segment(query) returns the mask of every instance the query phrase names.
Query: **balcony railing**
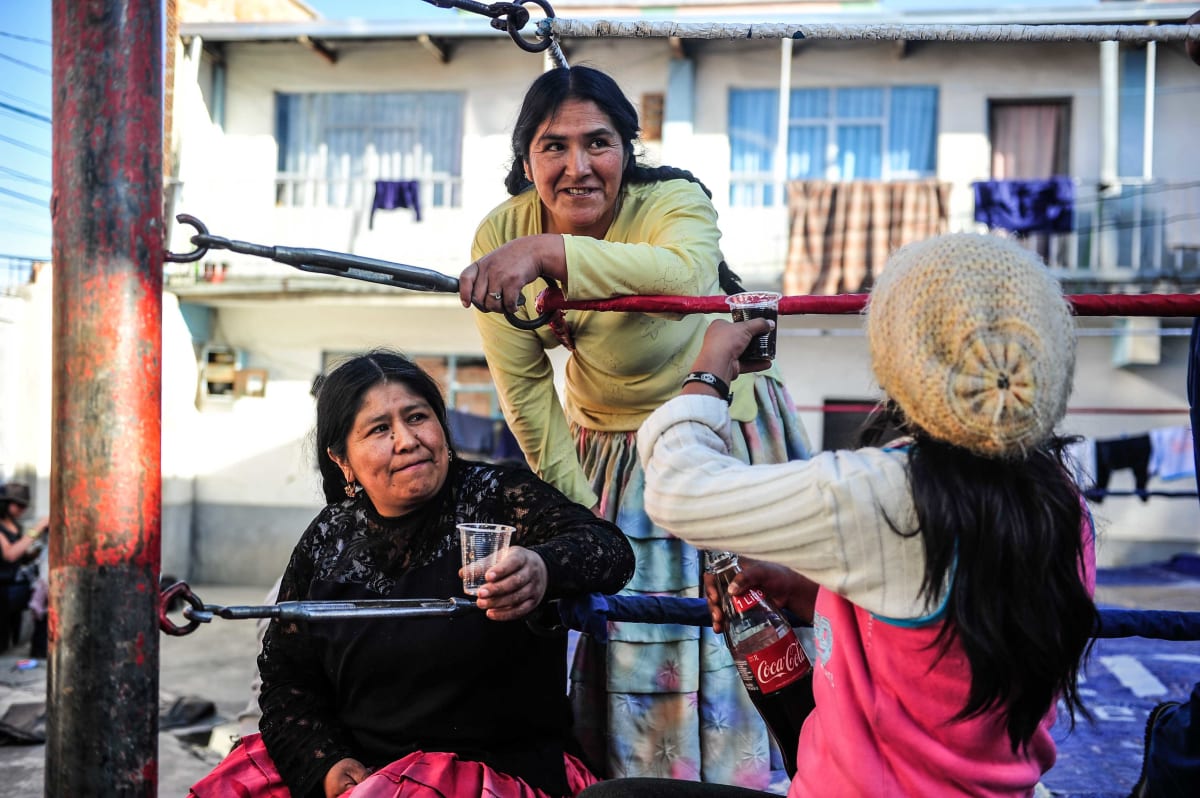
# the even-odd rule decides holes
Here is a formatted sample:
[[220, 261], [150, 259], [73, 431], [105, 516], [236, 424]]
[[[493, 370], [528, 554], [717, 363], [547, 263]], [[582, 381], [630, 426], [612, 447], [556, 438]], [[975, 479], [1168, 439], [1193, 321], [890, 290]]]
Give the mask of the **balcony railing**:
[[[281, 173], [276, 177], [276, 205], [282, 207], [323, 207], [361, 209], [369, 212], [374, 196], [375, 179], [355, 178], [323, 179], [293, 174]], [[418, 178], [420, 199], [422, 208], [455, 208], [462, 206], [462, 177], [441, 173], [435, 173]]]
[[1067, 234], [1029, 236], [1029, 243], [1047, 257], [1048, 264], [1066, 281], [1097, 281], [1107, 283], [1150, 283], [1163, 281], [1193, 284], [1200, 280], [1200, 182], [1175, 182], [1155, 180], [1123, 179], [1104, 187], [1096, 181], [1079, 181], [1075, 211], [1075, 230]]
[[[1200, 182], [1124, 180], [1100, 190], [1097, 181], [1077, 180], [1073, 231], [1069, 233], [1028, 235], [1020, 240], [1041, 254], [1059, 278], [1077, 292], [1105, 291], [1127, 286], [1151, 290], [1200, 291]], [[421, 183], [423, 208], [435, 210], [423, 224], [368, 232], [365, 216], [369, 211], [374, 187], [370, 181], [322, 181], [281, 176], [277, 184], [281, 202], [265, 227], [270, 243], [343, 250], [454, 271], [462, 257], [456, 249], [447, 266], [437, 259], [440, 251], [444, 259], [447, 239], [475, 227], [479, 220], [465, 218], [461, 205], [461, 178], [432, 178]], [[776, 207], [739, 207], [722, 210], [724, 255], [750, 286], [779, 286], [786, 264], [789, 227], [786, 209]], [[214, 251], [203, 263], [167, 265], [167, 285], [188, 291], [236, 290], [235, 286], [220, 287], [219, 283], [257, 283], [262, 291], [271, 291], [272, 282], [297, 288], [304, 277], [293, 268], [269, 261]], [[376, 290], [361, 282], [319, 278], [324, 286], [340, 285], [345, 290]], [[949, 229], [970, 229], [977, 225], [968, 209], [965, 218], [947, 219]], [[321, 239], [322, 229], [335, 231]]]

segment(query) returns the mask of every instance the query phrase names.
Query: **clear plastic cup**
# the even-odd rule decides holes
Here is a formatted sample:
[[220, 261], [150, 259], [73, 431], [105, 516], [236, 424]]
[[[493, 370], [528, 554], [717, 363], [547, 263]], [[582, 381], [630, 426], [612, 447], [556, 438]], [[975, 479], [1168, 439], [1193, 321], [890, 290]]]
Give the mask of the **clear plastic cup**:
[[[738, 322], [756, 318], [768, 318], [777, 323], [779, 302], [782, 294], [775, 292], [744, 292], [726, 297], [726, 303], [730, 308], [733, 321]], [[776, 331], [773, 327], [769, 332], [753, 338], [739, 359], [748, 360], [774, 360], [776, 353]]]
[[463, 574], [463, 588], [465, 593], [475, 596], [484, 583], [487, 569], [500, 560], [504, 553], [509, 547], [515, 527], [507, 525], [484, 523], [464, 523], [456, 525], [459, 531]]

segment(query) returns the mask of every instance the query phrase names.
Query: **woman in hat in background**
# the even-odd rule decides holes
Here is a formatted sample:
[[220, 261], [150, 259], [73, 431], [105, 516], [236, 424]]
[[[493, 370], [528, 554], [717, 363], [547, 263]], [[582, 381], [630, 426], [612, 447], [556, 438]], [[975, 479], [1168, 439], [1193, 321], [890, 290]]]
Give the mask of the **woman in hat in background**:
[[[1055, 761], [1055, 702], [1086, 715], [1076, 680], [1098, 615], [1094, 603], [1094, 529], [1052, 429], [1064, 415], [1075, 363], [1073, 318], [1058, 284], [1034, 255], [1010, 240], [959, 233], [912, 244], [893, 254], [870, 295], [866, 327], [873, 371], [887, 399], [903, 416], [909, 437], [885, 447], [820, 453], [808, 461], [752, 467], [729, 455], [729, 405], [703, 382], [690, 382], [641, 426], [638, 447], [647, 475], [646, 509], [655, 521], [698, 547], [727, 550], [758, 559], [729, 588], [736, 594], [757, 586], [785, 607], [813, 612], [811, 587], [816, 583], [814, 708], [802, 728], [791, 796], [955, 795], [1026, 796]], [[766, 319], [739, 323], [713, 322], [693, 367], [726, 381], [757, 365], [736, 360], [752, 337], [769, 329]], [[616, 781], [589, 788], [584, 796], [723, 794], [712, 786]], [[724, 621], [708, 586], [715, 627]]]
[[16, 483], [7, 483], [0, 492], [0, 653], [17, 642], [21, 624], [21, 615], [28, 604], [33, 588], [32, 582], [20, 578], [22, 566], [36, 559], [38, 548], [35, 543], [47, 527], [47, 519], [43, 519], [26, 533], [19, 520], [29, 506], [30, 500], [30, 491], [27, 485]]

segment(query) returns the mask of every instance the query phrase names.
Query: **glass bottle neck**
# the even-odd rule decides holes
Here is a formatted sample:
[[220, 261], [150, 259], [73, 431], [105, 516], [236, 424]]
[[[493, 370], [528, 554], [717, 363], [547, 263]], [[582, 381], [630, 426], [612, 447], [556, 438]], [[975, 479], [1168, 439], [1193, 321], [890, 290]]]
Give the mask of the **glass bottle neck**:
[[738, 556], [730, 552], [722, 551], [705, 551], [704, 556], [705, 570], [714, 575], [727, 570], [733, 569], [738, 570]]

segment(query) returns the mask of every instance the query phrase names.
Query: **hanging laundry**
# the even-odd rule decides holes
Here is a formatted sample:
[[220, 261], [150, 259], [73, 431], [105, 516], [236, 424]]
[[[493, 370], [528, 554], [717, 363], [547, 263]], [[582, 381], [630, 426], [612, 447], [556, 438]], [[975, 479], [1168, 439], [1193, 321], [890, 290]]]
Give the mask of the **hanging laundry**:
[[1078, 487], [1082, 490], [1089, 490], [1094, 486], [1096, 468], [1095, 439], [1084, 437], [1068, 445], [1065, 450], [1065, 461], [1073, 479]]
[[1039, 180], [1003, 180], [979, 181], [972, 184], [975, 196], [975, 220], [986, 224], [991, 229], [1001, 229], [1022, 235], [1033, 233], [1070, 233], [1074, 226], [1074, 182], [1068, 177], [1053, 177]]
[[373, 219], [376, 210], [391, 210], [399, 208], [411, 208], [414, 212], [416, 221], [421, 221], [419, 181], [414, 180], [398, 181], [390, 181], [380, 180], [375, 182], [375, 192], [369, 218], [368, 228], [373, 230]]
[[496, 461], [517, 464], [528, 465], [525, 456], [512, 432], [502, 420], [500, 423], [493, 455]]
[[1187, 426], [1168, 427], [1152, 429], [1149, 433], [1151, 441], [1151, 454], [1149, 466], [1149, 472], [1151, 476], [1166, 480], [1195, 477], [1195, 466], [1194, 445], [1191, 428]]
[[456, 451], [462, 454], [495, 463], [503, 463], [526, 466], [526, 459], [516, 439], [503, 418], [494, 418], [472, 414], [452, 409], [447, 409], [447, 426], [450, 432], [451, 441]]
[[[1149, 465], [1151, 450], [1151, 442], [1148, 434], [1122, 438], [1096, 441], [1095, 447], [1096, 465], [1096, 478], [1095, 487], [1101, 491], [1106, 491], [1112, 472], [1128, 468], [1133, 471], [1136, 492], [1143, 502], [1148, 501], [1147, 485], [1149, 477]], [[1103, 495], [1095, 497], [1096, 503], [1102, 501]]]
[[484, 456], [489, 456], [494, 448], [495, 434], [494, 420], [489, 417], [476, 415], [456, 410], [451, 409], [447, 411], [447, 423], [454, 448], [461, 453]]

